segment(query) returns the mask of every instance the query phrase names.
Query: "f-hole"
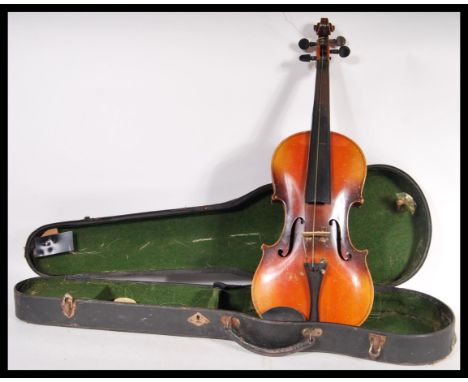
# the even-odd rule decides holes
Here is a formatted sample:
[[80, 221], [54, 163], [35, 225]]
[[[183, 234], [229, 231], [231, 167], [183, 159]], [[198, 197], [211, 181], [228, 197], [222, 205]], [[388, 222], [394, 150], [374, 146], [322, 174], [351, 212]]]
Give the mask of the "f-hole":
[[296, 225], [299, 220], [303, 225], [305, 220], [301, 217], [297, 217], [291, 226], [291, 231], [290, 235], [289, 246], [287, 251], [285, 254], [283, 249], [278, 249], [278, 255], [282, 257], [285, 257], [289, 255], [293, 248], [296, 235]]
[[332, 218], [329, 222], [330, 227], [331, 225], [332, 227], [334, 222], [336, 227], [336, 232], [337, 250], [340, 257], [343, 261], [349, 261], [353, 255], [347, 251], [345, 255], [343, 255], [342, 244], [341, 228], [337, 220], [333, 219]]

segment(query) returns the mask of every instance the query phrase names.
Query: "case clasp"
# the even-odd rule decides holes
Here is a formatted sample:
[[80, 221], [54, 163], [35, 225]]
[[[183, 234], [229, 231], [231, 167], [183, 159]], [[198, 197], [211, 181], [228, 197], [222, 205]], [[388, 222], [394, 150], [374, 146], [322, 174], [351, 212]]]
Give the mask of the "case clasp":
[[62, 313], [69, 319], [73, 317], [76, 311], [76, 302], [74, 298], [68, 293], [65, 293], [65, 294], [62, 299], [61, 304]]
[[368, 351], [370, 358], [375, 360], [376, 359], [380, 356], [381, 352], [386, 340], [386, 336], [373, 333], [369, 333], [369, 338], [370, 346]]

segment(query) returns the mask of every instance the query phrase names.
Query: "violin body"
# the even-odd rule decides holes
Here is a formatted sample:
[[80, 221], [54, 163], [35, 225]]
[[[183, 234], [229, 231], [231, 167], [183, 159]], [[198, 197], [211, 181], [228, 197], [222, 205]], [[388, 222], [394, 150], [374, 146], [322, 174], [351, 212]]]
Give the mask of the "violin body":
[[[267, 318], [265, 313], [285, 308], [301, 315], [303, 320], [311, 320], [313, 288], [305, 265], [316, 263], [326, 264], [318, 293], [318, 304], [317, 308], [320, 321], [339, 323], [358, 326], [366, 319], [371, 310], [374, 296], [372, 279], [366, 264], [367, 251], [360, 251], [354, 248], [348, 235], [348, 214], [350, 206], [363, 203], [362, 192], [367, 170], [365, 158], [360, 148], [349, 138], [334, 132], [330, 132], [331, 203], [317, 204], [304, 203], [305, 195], [310, 137], [310, 132], [301, 132], [288, 137], [277, 147], [272, 160], [272, 173], [274, 190], [273, 201], [283, 202], [285, 213], [285, 221], [282, 233], [277, 242], [272, 245], [262, 244], [263, 255], [252, 281], [252, 296], [254, 307], [261, 317]], [[318, 232], [322, 234], [308, 235], [307, 232]]]

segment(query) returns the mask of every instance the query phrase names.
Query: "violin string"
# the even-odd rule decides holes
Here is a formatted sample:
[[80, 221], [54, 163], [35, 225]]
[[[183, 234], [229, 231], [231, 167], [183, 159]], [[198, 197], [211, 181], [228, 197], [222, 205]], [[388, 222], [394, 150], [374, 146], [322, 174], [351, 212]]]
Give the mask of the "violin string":
[[304, 36], [303, 34], [295, 24], [295, 23], [290, 20], [286, 13], [287, 12], [282, 12], [283, 15], [286, 22], [290, 24], [298, 33], [301, 37], [305, 37]]
[[[318, 87], [319, 85], [318, 104], [318, 125], [317, 142], [315, 174], [314, 185], [314, 199], [313, 216], [312, 233], [313, 231], [312, 238], [312, 265], [315, 260], [315, 233], [316, 213], [317, 191], [318, 170], [319, 154], [320, 142], [321, 118], [321, 99], [322, 85], [323, 65], [323, 61], [319, 56], [320, 64], [320, 77], [318, 78], [319, 82]], [[320, 56], [322, 55], [321, 50], [320, 51]]]

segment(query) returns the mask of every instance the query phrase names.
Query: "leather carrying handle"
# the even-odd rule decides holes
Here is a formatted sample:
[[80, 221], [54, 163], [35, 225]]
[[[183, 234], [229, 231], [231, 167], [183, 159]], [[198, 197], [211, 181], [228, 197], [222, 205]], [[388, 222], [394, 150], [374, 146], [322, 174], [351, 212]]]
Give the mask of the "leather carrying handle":
[[304, 338], [295, 344], [286, 347], [276, 348], [270, 348], [260, 347], [246, 341], [238, 331], [237, 329], [240, 325], [240, 320], [231, 316], [223, 317], [224, 327], [231, 339], [244, 348], [255, 353], [266, 356], [283, 356], [308, 349], [314, 345], [316, 340], [314, 336], [310, 335], [309, 331], [304, 330], [302, 334]]

